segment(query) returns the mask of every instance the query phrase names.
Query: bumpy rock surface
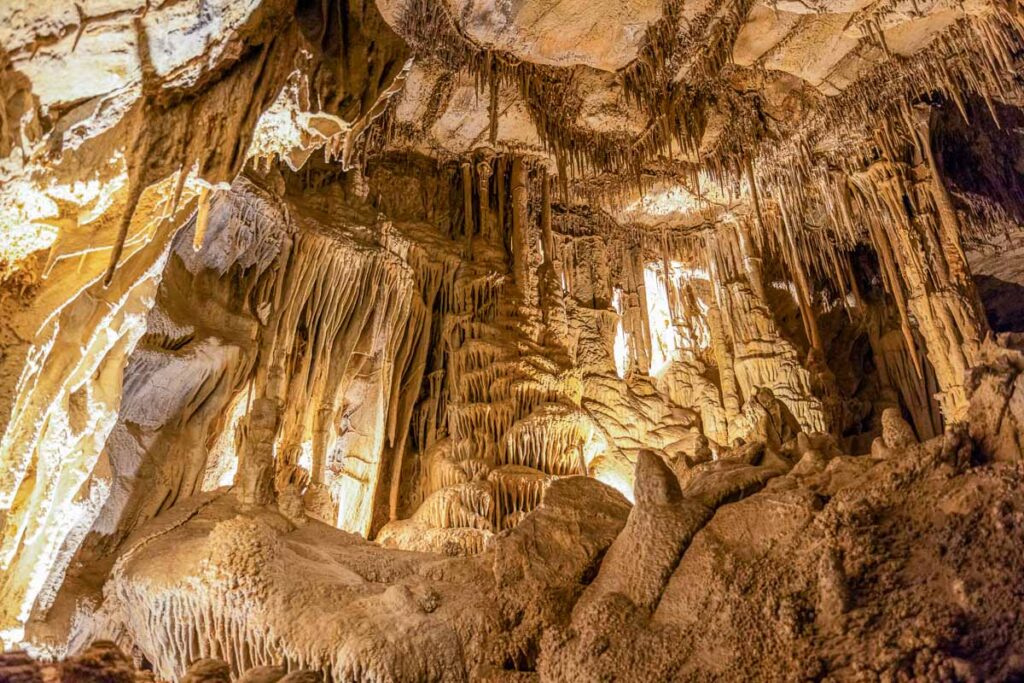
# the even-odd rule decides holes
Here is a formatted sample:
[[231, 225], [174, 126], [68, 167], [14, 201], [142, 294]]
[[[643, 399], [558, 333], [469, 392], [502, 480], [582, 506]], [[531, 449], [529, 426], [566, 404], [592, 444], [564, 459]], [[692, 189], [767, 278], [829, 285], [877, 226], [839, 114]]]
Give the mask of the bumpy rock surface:
[[[297, 528], [271, 509], [242, 510], [229, 493], [209, 498], [192, 514], [145, 527], [116, 565], [105, 605], [90, 628], [134, 633], [134, 645], [155, 663], [157, 675], [192, 681], [225, 680], [229, 665], [206, 657], [224, 656], [240, 680], [280, 680], [285, 671], [271, 662], [312, 669], [336, 680], [381, 678], [397, 680], [500, 680], [501, 670], [536, 668], [542, 680], [599, 680], [610, 676], [639, 681], [879, 677], [931, 680], [1008, 680], [1022, 673], [1017, 653], [1024, 644], [1017, 607], [1024, 596], [1016, 577], [1024, 568], [1019, 535], [1024, 512], [1020, 462], [1008, 463], [964, 432], [954, 432], [884, 458], [838, 456], [812, 475], [776, 471], [760, 491], [750, 489], [742, 453], [734, 468], [702, 471], [685, 490], [661, 458], [645, 450], [638, 461], [634, 507], [599, 482], [580, 477], [558, 480], [517, 528], [497, 537], [475, 558], [455, 559], [384, 549], [314, 522]], [[134, 680], [131, 665], [111, 642], [95, 642], [86, 652], [60, 665], [62, 680]], [[14, 653], [4, 656], [5, 675], [30, 675], [39, 670], [30, 658]], [[973, 410], [990, 408], [991, 395], [979, 390], [972, 397]], [[311, 671], [294, 671], [293, 678], [314, 676]]]
[[0, 680], [420, 681], [439, 680], [1012, 680], [1022, 676], [1018, 610], [1020, 469], [1024, 444], [1024, 259], [1024, 79], [1024, 21], [1014, 2], [762, 0], [8, 0], [0, 4], [0, 636]]

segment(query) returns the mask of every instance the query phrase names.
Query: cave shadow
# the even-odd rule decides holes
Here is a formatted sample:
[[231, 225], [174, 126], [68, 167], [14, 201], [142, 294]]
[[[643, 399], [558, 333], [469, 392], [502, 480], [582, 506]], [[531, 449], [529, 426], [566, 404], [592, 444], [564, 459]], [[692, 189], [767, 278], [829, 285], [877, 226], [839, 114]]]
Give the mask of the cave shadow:
[[1011, 282], [989, 275], [975, 275], [974, 280], [990, 326], [994, 332], [1024, 332], [1024, 285], [1015, 282]]

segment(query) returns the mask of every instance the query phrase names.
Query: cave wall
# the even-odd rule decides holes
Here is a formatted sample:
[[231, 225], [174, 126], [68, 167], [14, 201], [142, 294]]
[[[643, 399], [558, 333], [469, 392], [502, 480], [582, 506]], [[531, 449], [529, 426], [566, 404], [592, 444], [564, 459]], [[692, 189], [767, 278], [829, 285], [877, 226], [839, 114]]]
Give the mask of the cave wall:
[[641, 450], [686, 467], [763, 440], [777, 456], [797, 433], [830, 432], [851, 453], [871, 449], [887, 407], [905, 416], [919, 439], [936, 436], [968, 416], [971, 375], [988, 332], [1020, 329], [1015, 242], [1019, 229], [1020, 17], [1003, 6], [871, 10], [772, 8], [756, 3], [644, 3], [606, 16], [602, 5], [487, 12], [485, 3], [272, 2], [127, 4], [110, 10], [59, 2], [49, 12], [20, 1], [2, 9], [0, 176], [0, 634], [20, 642], [26, 620], [58, 653], [82, 614], [96, 611], [114, 557], [141, 525], [228, 485], [245, 509], [274, 505], [296, 525], [310, 517], [398, 548], [473, 555], [527, 518], [558, 479], [588, 474], [632, 499]]

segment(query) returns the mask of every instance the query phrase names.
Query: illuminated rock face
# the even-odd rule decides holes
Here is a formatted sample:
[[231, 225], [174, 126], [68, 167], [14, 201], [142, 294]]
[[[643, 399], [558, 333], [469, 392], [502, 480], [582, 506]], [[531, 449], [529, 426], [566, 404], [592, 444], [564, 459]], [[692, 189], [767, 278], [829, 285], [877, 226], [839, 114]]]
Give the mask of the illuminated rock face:
[[1024, 215], [1021, 64], [1024, 28], [1013, 8], [991, 5], [705, 2], [303, 1], [13, 3], [0, 9], [0, 643], [30, 649], [0, 658], [0, 676], [131, 679], [143, 664], [163, 680], [252, 679], [277, 680], [296, 668], [329, 680], [726, 680], [873, 676], [883, 679], [1008, 680], [1021, 675], [1018, 583], [1023, 434], [1020, 240]]

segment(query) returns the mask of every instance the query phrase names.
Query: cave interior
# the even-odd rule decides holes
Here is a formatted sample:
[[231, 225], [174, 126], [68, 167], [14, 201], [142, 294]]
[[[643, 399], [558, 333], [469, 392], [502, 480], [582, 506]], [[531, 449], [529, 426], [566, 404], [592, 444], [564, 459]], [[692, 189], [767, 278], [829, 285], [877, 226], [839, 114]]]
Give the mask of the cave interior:
[[964, 681], [1024, 681], [1024, 7], [1015, 0], [0, 0], [0, 681], [14, 683], [303, 683], [467, 681]]

